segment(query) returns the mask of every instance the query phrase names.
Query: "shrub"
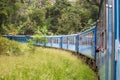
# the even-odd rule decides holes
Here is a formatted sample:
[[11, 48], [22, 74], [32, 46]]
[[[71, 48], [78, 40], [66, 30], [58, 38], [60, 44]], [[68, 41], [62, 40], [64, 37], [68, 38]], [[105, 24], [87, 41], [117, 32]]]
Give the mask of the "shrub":
[[35, 48], [33, 44], [33, 40], [31, 38], [28, 43], [29, 51], [31, 51], [33, 54], [35, 50]]
[[21, 45], [17, 42], [8, 40], [7, 38], [0, 37], [0, 55], [21, 55], [22, 53], [20, 46]]
[[4, 38], [1, 38], [0, 36], [0, 55], [3, 54], [9, 53], [8, 52], [8, 40]]
[[29, 44], [32, 45], [37, 45], [46, 46], [46, 44], [48, 41], [46, 37], [47, 36], [41, 36], [37, 34], [36, 35], [35, 34], [33, 38], [29, 40]]
[[43, 44], [44, 47], [48, 41], [46, 37], [46, 36], [35, 35], [33, 39], [33, 42]]

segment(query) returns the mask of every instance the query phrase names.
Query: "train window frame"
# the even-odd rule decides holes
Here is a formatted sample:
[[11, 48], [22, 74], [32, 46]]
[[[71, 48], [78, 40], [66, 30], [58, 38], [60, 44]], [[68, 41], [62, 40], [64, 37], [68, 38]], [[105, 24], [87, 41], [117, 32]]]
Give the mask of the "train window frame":
[[62, 44], [68, 44], [68, 37], [63, 37], [62, 40]]
[[73, 36], [69, 36], [71, 37], [68, 37], [69, 44], [74, 45], [75, 45], [75, 37]]

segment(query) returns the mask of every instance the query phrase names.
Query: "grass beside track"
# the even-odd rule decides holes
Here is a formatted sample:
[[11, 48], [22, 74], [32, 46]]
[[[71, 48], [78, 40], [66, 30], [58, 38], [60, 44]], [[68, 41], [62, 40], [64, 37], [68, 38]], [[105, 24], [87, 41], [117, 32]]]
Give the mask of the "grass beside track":
[[[0, 80], [97, 80], [97, 78], [94, 72], [84, 63], [78, 59], [73, 55], [69, 52], [56, 49], [52, 49], [46, 48], [36, 47], [34, 53], [31, 51], [27, 51], [26, 50], [25, 55], [17, 56], [9, 56], [1, 55], [0, 58]], [[25, 47], [25, 45], [22, 46]]]

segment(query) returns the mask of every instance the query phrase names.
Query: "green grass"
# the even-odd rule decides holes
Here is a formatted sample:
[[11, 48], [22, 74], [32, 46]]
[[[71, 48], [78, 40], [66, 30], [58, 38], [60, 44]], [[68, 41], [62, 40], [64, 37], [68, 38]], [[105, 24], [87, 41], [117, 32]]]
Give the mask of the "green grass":
[[[28, 51], [26, 50], [25, 55], [15, 56], [9, 56], [1, 55], [0, 58], [0, 80], [97, 80], [97, 78], [95, 74], [88, 66], [75, 56], [74, 56], [69, 52], [56, 49], [52, 49], [46, 48], [36, 47], [34, 53], [31, 52], [33, 51]], [[28, 49], [25, 43], [22, 48], [25, 49]]]

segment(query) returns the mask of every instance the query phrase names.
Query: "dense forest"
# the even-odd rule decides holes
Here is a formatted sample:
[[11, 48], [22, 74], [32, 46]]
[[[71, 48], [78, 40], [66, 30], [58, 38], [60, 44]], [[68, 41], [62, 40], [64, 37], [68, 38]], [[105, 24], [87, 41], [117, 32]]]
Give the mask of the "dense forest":
[[0, 0], [0, 34], [10, 34], [15, 35], [19, 34], [20, 35], [31, 35], [35, 34], [44, 33], [48, 35], [52, 35], [73, 34], [82, 31], [92, 26], [90, 25], [92, 24], [96, 21], [97, 17], [99, 4], [99, 0], [70, 0], [72, 1], [66, 0]]

